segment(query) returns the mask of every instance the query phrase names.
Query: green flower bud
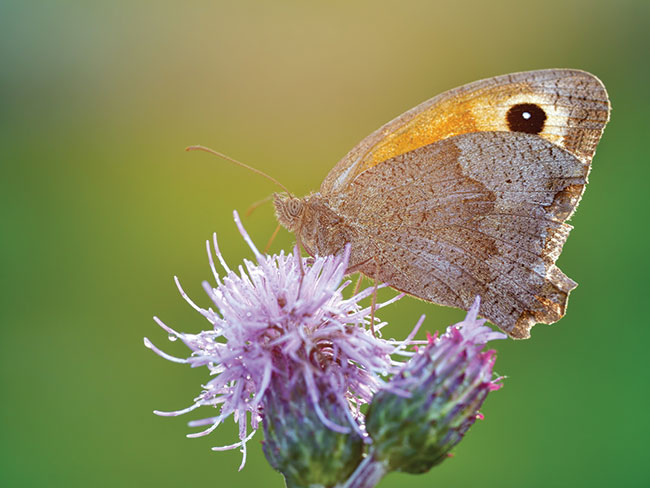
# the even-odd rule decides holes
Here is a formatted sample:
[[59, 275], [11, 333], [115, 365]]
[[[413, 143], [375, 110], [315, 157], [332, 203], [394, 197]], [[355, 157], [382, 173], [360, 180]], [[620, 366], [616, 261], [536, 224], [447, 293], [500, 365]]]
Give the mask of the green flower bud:
[[386, 388], [375, 395], [369, 409], [366, 419], [366, 429], [373, 440], [372, 455], [374, 459], [387, 465], [389, 471], [395, 470], [412, 473], [424, 473], [447, 458], [450, 450], [459, 442], [478, 416], [478, 411], [489, 392], [502, 386], [491, 380], [494, 361], [494, 351], [480, 352], [487, 341], [506, 336], [483, 325], [484, 320], [476, 320], [478, 299], [464, 321], [448, 329], [445, 335], [438, 339], [430, 338], [428, 345], [407, 362], [401, 372], [392, 379]]
[[361, 461], [363, 449], [363, 441], [355, 429], [350, 426], [351, 418], [343, 409], [348, 407], [339, 404], [333, 395], [321, 394], [319, 405], [314, 404], [302, 381], [297, 381], [295, 386], [275, 378], [265, 393], [263, 423], [265, 439], [263, 449], [267, 459], [272, 467], [282, 473], [289, 488], [322, 486], [331, 487], [346, 480]]

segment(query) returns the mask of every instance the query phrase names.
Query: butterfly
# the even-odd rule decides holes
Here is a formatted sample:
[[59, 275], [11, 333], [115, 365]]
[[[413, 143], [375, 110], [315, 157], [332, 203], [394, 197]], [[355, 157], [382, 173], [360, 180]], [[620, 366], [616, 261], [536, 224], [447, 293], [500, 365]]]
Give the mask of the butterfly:
[[330, 171], [318, 191], [300, 199], [286, 194], [274, 194], [275, 212], [280, 223], [294, 234], [310, 255], [327, 255], [342, 252], [348, 243], [351, 247], [348, 273], [359, 272], [419, 299], [468, 310], [477, 295], [481, 297], [480, 314], [514, 338], [528, 338], [535, 323], [554, 323], [565, 314], [569, 293], [578, 285], [554, 265], [572, 227], [566, 223], [576, 209], [584, 190], [596, 146], [609, 119], [610, 103], [604, 85], [597, 77], [581, 70], [550, 69], [504, 75], [474, 82], [438, 95], [395, 118], [362, 140]]

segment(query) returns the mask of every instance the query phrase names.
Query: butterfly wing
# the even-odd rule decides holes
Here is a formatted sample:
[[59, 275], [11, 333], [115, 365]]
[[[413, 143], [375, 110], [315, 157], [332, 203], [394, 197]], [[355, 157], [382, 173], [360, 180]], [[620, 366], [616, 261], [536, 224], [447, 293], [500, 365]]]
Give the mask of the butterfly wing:
[[481, 314], [512, 336], [518, 338], [529, 337], [529, 330], [536, 322], [552, 323], [563, 317], [569, 293], [576, 285], [554, 265], [571, 228], [565, 221], [576, 207], [586, 181], [589, 165], [561, 147], [535, 135], [517, 132], [478, 132], [455, 136], [389, 159], [363, 172], [352, 183], [353, 191], [340, 201], [336, 211], [356, 235], [351, 262], [357, 270], [417, 297], [445, 305], [468, 309], [477, 295], [482, 297]]
[[343, 192], [362, 173], [383, 161], [455, 135], [486, 131], [512, 131], [532, 133], [565, 149], [582, 161], [590, 163], [609, 115], [610, 106], [605, 88], [598, 78], [591, 74], [578, 70], [555, 69], [516, 73], [478, 81], [443, 93], [415, 107], [385, 125], [364, 139], [335, 166], [321, 185], [321, 194], [328, 195]]

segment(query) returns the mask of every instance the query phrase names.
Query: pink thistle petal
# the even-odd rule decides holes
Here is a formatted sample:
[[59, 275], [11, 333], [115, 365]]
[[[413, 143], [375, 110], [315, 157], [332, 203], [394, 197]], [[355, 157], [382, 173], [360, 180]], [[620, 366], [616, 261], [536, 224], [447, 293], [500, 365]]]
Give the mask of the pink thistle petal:
[[503, 384], [497, 384], [490, 382], [492, 383], [488, 383], [488, 389], [491, 391], [496, 391], [502, 388]]
[[144, 343], [146, 347], [152, 350], [157, 354], [167, 360], [178, 363], [186, 363], [189, 361], [186, 359], [178, 358], [165, 353], [154, 345], [148, 338], [144, 338]]

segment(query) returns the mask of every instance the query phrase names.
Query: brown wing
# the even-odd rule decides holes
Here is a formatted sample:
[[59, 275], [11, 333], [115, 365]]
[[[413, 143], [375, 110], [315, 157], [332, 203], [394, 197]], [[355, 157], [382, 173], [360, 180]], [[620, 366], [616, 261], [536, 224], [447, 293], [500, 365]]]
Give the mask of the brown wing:
[[552, 323], [563, 317], [569, 292], [577, 285], [554, 266], [571, 227], [564, 222], [578, 205], [590, 166], [568, 151], [544, 139], [531, 134], [516, 132], [479, 132], [455, 136], [390, 159], [372, 167], [357, 177], [344, 197], [332, 200], [332, 208], [341, 216], [357, 237], [352, 250], [351, 264], [364, 273], [419, 298], [445, 305], [468, 309], [477, 295], [482, 296], [481, 314], [512, 336], [518, 338], [529, 337], [529, 329], [537, 322]]
[[342, 192], [360, 174], [383, 161], [455, 135], [485, 131], [513, 131], [533, 133], [565, 149], [585, 163], [590, 161], [609, 116], [609, 100], [603, 84], [592, 74], [578, 70], [555, 69], [516, 73], [478, 81], [443, 93], [406, 112], [365, 138], [334, 167], [321, 186], [321, 194], [326, 195]]

